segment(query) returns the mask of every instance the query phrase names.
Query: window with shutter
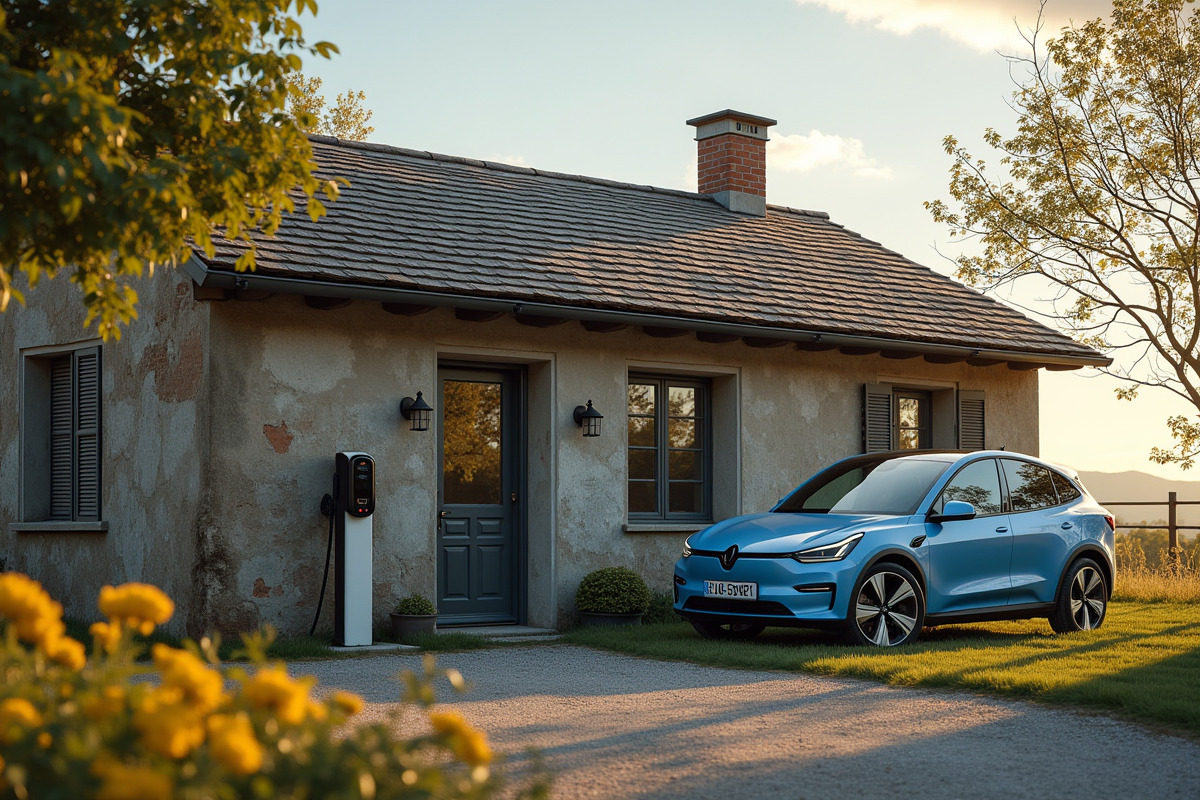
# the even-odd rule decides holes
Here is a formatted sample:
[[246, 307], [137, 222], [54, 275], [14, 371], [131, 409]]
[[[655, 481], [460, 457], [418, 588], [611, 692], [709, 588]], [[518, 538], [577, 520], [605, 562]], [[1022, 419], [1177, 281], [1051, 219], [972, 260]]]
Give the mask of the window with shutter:
[[959, 391], [959, 448], [973, 451], [985, 449], [985, 404], [984, 391], [967, 391]]
[[883, 384], [865, 384], [864, 389], [863, 416], [864, 453], [887, 451], [893, 449], [893, 407], [892, 386]]

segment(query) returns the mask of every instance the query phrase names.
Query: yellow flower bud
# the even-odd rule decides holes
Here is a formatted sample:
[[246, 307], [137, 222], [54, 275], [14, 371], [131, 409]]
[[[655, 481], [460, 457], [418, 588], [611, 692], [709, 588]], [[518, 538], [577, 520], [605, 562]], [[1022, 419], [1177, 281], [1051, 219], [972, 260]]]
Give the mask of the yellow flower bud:
[[243, 684], [243, 697], [255, 708], [272, 711], [282, 723], [293, 725], [297, 725], [303, 722], [309, 709], [309, 692], [312, 680], [297, 681], [290, 678], [281, 664], [261, 668]]
[[430, 723], [436, 732], [449, 740], [449, 745], [459, 759], [473, 767], [488, 764], [492, 756], [490, 748], [484, 735], [470, 726], [461, 715], [455, 712], [430, 712]]
[[257, 772], [261, 769], [264, 758], [264, 749], [256, 738], [249, 718], [243, 711], [235, 715], [215, 714], [210, 717], [207, 722], [209, 737], [209, 750], [215, 760], [227, 769], [238, 775], [249, 775]]
[[64, 666], [75, 671], [81, 670], [86, 664], [86, 651], [83, 644], [69, 637], [60, 636], [51, 638], [45, 643], [44, 648], [47, 657]]
[[100, 610], [111, 620], [117, 622], [126, 622], [146, 635], [153, 631], [154, 625], [166, 623], [174, 613], [174, 602], [161, 590], [149, 584], [139, 583], [127, 583], [117, 587], [105, 586], [101, 589], [98, 602]]
[[43, 717], [29, 701], [22, 698], [7, 698], [0, 702], [0, 742], [11, 744], [19, 740], [27, 729], [40, 727], [43, 723]]
[[108, 623], [104, 622], [97, 622], [90, 625], [89, 632], [97, 646], [110, 653], [114, 651], [120, 642], [122, 630], [119, 622]]
[[337, 691], [332, 696], [331, 701], [335, 707], [344, 713], [352, 716], [361, 712], [364, 706], [362, 698], [355, 694], [343, 691]]
[[171, 800], [174, 788], [172, 779], [145, 766], [127, 766], [110, 759], [96, 761], [93, 765], [91, 771], [102, 779], [102, 784], [96, 795], [96, 800]]
[[205, 732], [202, 713], [187, 703], [180, 689], [165, 686], [154, 690], [145, 697], [133, 717], [133, 725], [141, 734], [141, 740], [144, 746], [166, 757], [176, 759], [184, 758], [204, 742]]
[[187, 650], [175, 649], [163, 644], [155, 644], [152, 649], [152, 656], [161, 673], [163, 686], [176, 688], [181, 692], [185, 701], [201, 712], [212, 712], [224, 702], [224, 679], [219, 672], [211, 668], [199, 658]]
[[62, 606], [53, 600], [38, 582], [18, 573], [0, 573], [0, 616], [9, 620], [14, 624], [19, 637], [25, 641], [40, 647], [46, 642], [62, 636], [66, 629], [62, 622]]

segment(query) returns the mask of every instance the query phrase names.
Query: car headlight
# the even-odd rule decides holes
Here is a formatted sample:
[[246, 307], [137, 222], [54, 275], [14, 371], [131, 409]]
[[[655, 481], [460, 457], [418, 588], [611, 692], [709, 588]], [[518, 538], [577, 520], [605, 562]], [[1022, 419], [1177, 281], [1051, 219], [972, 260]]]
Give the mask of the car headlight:
[[862, 531], [837, 542], [792, 553], [793, 558], [803, 563], [839, 561], [847, 557], [864, 535]]

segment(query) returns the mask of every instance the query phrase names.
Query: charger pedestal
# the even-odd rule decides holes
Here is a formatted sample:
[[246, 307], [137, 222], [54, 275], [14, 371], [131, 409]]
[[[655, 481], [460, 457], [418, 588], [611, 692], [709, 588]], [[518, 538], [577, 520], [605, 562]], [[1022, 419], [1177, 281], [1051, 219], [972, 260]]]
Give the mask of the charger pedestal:
[[334, 644], [343, 647], [371, 646], [373, 637], [373, 566], [372, 562], [373, 534], [372, 520], [375, 506], [374, 477], [374, 461], [370, 455], [360, 452], [339, 452], [336, 456], [336, 475], [334, 503], [335, 537], [335, 621]]

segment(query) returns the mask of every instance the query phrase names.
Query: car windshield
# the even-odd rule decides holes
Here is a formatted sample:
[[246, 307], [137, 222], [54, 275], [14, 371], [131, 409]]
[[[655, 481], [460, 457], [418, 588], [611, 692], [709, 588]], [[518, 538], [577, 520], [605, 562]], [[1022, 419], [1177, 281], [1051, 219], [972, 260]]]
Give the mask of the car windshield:
[[838, 514], [908, 515], [913, 513], [934, 483], [953, 462], [923, 459], [896, 459], [881, 463], [831, 507], [829, 513]]

